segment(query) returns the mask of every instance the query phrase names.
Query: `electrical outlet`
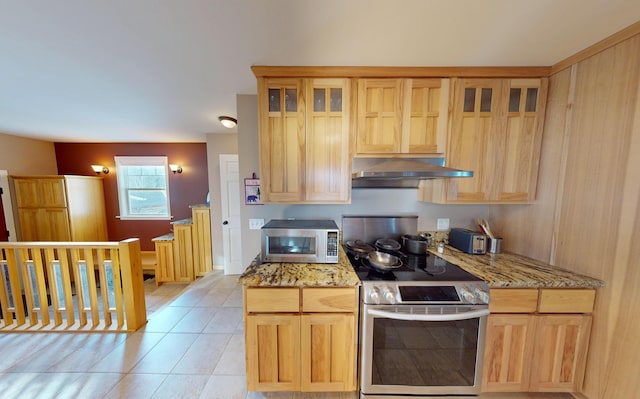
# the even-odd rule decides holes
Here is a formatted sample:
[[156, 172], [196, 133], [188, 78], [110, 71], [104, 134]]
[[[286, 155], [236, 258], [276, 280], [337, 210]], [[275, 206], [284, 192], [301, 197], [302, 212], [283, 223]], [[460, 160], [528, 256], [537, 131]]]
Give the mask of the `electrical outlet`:
[[264, 224], [264, 219], [249, 219], [249, 229], [260, 229], [265, 223]]
[[448, 230], [449, 228], [449, 218], [438, 218], [437, 221], [437, 230]]

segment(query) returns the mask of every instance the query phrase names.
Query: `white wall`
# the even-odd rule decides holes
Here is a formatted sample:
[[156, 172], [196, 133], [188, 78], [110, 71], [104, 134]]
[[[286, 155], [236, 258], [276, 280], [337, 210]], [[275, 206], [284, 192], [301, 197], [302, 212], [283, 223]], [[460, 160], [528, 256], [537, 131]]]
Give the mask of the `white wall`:
[[[260, 231], [248, 229], [248, 219], [253, 218], [264, 218], [266, 222], [270, 219], [293, 217], [316, 218], [333, 218], [340, 228], [342, 215], [389, 215], [414, 214], [419, 216], [418, 230], [436, 230], [436, 218], [449, 218], [451, 227], [473, 227], [476, 217], [488, 217], [488, 207], [483, 205], [441, 205], [424, 203], [416, 200], [417, 189], [354, 189], [352, 193], [352, 203], [343, 205], [241, 205], [243, 263], [248, 266], [260, 250]], [[257, 95], [237, 95], [238, 122], [238, 146], [240, 179], [251, 176], [254, 171], [259, 178], [258, 128]]]

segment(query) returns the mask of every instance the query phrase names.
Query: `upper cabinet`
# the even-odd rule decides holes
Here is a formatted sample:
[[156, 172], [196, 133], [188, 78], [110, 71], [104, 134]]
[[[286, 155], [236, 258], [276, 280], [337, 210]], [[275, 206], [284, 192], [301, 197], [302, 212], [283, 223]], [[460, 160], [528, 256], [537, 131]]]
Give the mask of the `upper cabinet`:
[[107, 241], [107, 233], [105, 203], [102, 178], [85, 176], [11, 176], [15, 192], [20, 240], [25, 241]]
[[258, 83], [261, 196], [265, 203], [350, 203], [352, 157], [403, 157], [410, 158], [445, 157], [447, 167], [474, 171], [473, 178], [438, 179], [421, 182], [418, 200], [440, 203], [525, 203], [534, 200], [536, 187], [549, 69], [542, 67], [441, 67], [283, 67], [253, 66]]
[[449, 79], [416, 79], [364, 78], [358, 80], [356, 156], [420, 156], [444, 153], [445, 149], [448, 117]]
[[261, 195], [264, 202], [277, 203], [349, 203], [351, 196], [350, 176], [351, 170], [350, 135], [350, 80], [338, 78], [265, 78], [258, 77], [259, 114], [259, 135], [261, 178]]
[[537, 180], [547, 88], [547, 79], [466, 79], [455, 80], [454, 96], [448, 147], [446, 159], [449, 167], [474, 171], [474, 176], [470, 178], [425, 181], [421, 185], [419, 196], [424, 201], [442, 203], [526, 203], [534, 200]]

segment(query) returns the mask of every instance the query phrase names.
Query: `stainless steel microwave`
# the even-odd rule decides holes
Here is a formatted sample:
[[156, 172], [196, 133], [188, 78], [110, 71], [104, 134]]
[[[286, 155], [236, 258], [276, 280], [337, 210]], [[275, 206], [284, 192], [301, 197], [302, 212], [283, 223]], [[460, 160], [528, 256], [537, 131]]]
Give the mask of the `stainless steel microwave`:
[[335, 221], [329, 220], [285, 219], [287, 220], [271, 220], [261, 228], [261, 262], [314, 263], [338, 263], [339, 231]]

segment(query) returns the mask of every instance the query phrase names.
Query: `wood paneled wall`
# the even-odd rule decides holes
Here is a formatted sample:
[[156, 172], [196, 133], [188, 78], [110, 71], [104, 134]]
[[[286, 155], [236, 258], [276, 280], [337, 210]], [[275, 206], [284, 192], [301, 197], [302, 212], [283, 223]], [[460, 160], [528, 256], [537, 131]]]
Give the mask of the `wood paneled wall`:
[[509, 250], [604, 280], [607, 286], [598, 291], [583, 393], [590, 399], [636, 398], [640, 389], [640, 365], [637, 360], [640, 355], [640, 274], [640, 245], [635, 241], [640, 235], [640, 56], [640, 34], [635, 34], [562, 70], [551, 76], [537, 197], [535, 204], [523, 206], [494, 206], [490, 208], [491, 219], [505, 239], [505, 247]]

